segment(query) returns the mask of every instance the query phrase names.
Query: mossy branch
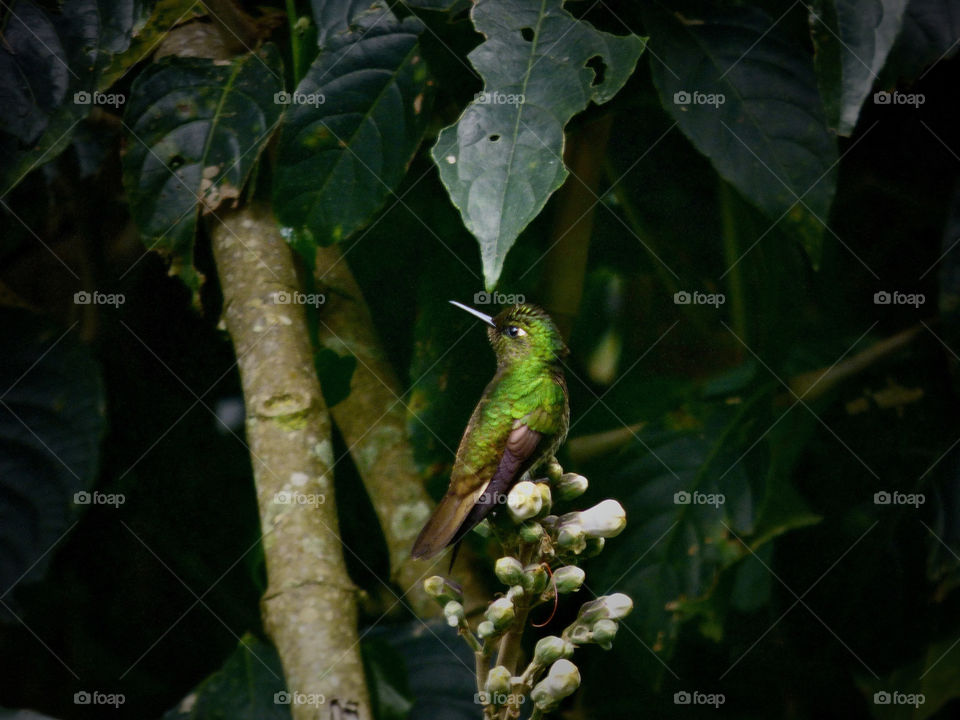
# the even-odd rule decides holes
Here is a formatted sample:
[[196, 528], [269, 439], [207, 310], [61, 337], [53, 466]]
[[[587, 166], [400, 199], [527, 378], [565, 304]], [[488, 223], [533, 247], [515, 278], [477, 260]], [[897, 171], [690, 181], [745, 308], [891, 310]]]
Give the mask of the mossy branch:
[[[265, 626], [279, 653], [290, 692], [323, 695], [324, 704], [292, 704], [294, 720], [329, 718], [333, 708], [355, 707], [358, 720], [371, 720], [372, 716], [358, 645], [356, 591], [347, 574], [342, 552], [334, 496], [330, 418], [316, 377], [303, 305], [275, 303], [278, 294], [298, 288], [292, 252], [280, 234], [268, 207], [250, 207], [222, 215], [224, 222], [213, 229], [213, 252], [223, 292], [225, 322], [236, 350], [246, 410], [246, 431], [254, 472], [269, 585], [261, 606]], [[290, 502], [293, 495], [315, 496], [317, 502]]]

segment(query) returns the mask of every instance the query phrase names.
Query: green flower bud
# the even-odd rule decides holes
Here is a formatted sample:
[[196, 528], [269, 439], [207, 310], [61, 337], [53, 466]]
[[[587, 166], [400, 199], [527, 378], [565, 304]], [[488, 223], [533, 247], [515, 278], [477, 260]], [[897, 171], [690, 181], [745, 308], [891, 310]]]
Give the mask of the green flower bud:
[[557, 539], [557, 545], [562, 550], [578, 554], [584, 550], [586, 546], [586, 537], [581, 526], [575, 523], [560, 524]]
[[601, 553], [605, 544], [605, 539], [601, 537], [593, 537], [587, 536], [585, 548], [581, 553], [581, 557], [585, 559], [595, 557]]
[[515, 557], [506, 556], [498, 559], [495, 564], [495, 573], [498, 579], [504, 584], [509, 586], [521, 584], [523, 576], [523, 565]]
[[515, 604], [517, 600], [523, 597], [525, 593], [525, 589], [520, 585], [514, 585], [507, 591], [506, 598]]
[[531, 693], [531, 697], [538, 708], [542, 710], [548, 710], [553, 708], [562, 700], [571, 694], [580, 686], [580, 675], [576, 666], [567, 659], [558, 659], [551, 667], [546, 677], [534, 687]]
[[585, 511], [580, 512], [577, 522], [581, 525], [585, 534], [589, 536], [607, 538], [617, 536], [625, 527], [626, 523], [625, 512], [620, 503], [612, 499], [608, 499]]
[[542, 482], [536, 484], [541, 496], [542, 506], [540, 512], [542, 514], [550, 513], [549, 512], [552, 506], [552, 497], [550, 488], [548, 484]]
[[484, 640], [495, 635], [496, 634], [496, 630], [492, 622], [485, 620], [478, 623], [477, 630], [478, 637], [482, 640]]
[[524, 570], [524, 588], [535, 595], [542, 593], [547, 587], [549, 578], [547, 568], [544, 563], [528, 565]]
[[568, 658], [573, 655], [574, 649], [573, 644], [557, 636], [547, 636], [538, 641], [535, 647], [534, 656], [534, 660], [537, 664], [546, 666], [562, 658]]
[[619, 626], [615, 620], [603, 619], [597, 621], [593, 626], [592, 635], [592, 639], [605, 650], [609, 650], [616, 635]]
[[464, 609], [461, 603], [456, 601], [449, 601], [444, 607], [443, 611], [448, 624], [452, 627], [457, 627], [461, 621], [465, 619]]
[[472, 531], [484, 538], [489, 538], [491, 535], [491, 531], [489, 522], [486, 518], [473, 527]]
[[576, 566], [565, 566], [554, 571], [553, 576], [557, 592], [561, 594], [565, 594], [575, 592], [579, 590], [585, 579], [585, 571]]
[[579, 622], [576, 622], [567, 629], [567, 634], [573, 644], [580, 645], [590, 642], [592, 639], [592, 633], [589, 625], [583, 624]]
[[574, 473], [567, 473], [562, 475], [555, 484], [555, 489], [557, 494], [560, 499], [566, 501], [574, 499], [582, 495], [588, 489], [588, 481], [584, 476]]
[[423, 585], [425, 592], [439, 603], [444, 606], [450, 601], [454, 600], [462, 603], [463, 599], [462, 592], [460, 586], [440, 576], [432, 576], [423, 581]]
[[534, 517], [542, 510], [542, 497], [535, 483], [528, 481], [520, 481], [510, 491], [507, 498], [507, 508], [512, 519], [518, 523]]
[[525, 543], [531, 544], [540, 542], [544, 534], [544, 530], [541, 524], [536, 521], [531, 520], [524, 523], [520, 526], [518, 531], [521, 540]]
[[490, 604], [487, 609], [485, 615], [486, 619], [491, 622], [496, 630], [502, 630], [509, 626], [514, 619], [515, 615], [514, 605], [509, 598], [499, 598]]
[[551, 482], [555, 484], [560, 481], [563, 474], [562, 466], [554, 459], [547, 464], [546, 473]]
[[499, 665], [490, 670], [485, 685], [485, 689], [489, 696], [503, 696], [509, 694], [511, 689], [511, 673], [505, 666]]

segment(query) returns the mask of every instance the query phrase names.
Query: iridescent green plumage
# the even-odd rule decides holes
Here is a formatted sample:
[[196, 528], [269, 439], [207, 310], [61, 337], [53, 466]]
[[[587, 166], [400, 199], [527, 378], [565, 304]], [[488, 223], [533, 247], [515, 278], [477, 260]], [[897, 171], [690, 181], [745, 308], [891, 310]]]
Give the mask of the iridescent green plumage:
[[527, 304], [512, 306], [493, 318], [456, 303], [489, 324], [488, 335], [497, 357], [497, 370], [471, 417], [458, 449], [449, 488], [415, 542], [412, 554], [414, 558], [429, 558], [457, 541], [498, 505], [503, 504], [510, 489], [525, 473], [551, 458], [565, 437], [569, 423], [569, 407], [561, 360], [568, 352], [552, 319], [539, 307]]

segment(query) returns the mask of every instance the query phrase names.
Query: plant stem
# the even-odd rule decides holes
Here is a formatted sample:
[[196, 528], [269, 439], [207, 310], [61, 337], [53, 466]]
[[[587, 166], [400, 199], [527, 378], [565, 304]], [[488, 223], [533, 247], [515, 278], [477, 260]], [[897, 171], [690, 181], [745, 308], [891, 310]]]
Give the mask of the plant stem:
[[296, 26], [298, 21], [295, 0], [285, 0], [286, 12], [289, 24], [294, 88], [298, 85], [301, 79], [299, 72], [301, 65], [301, 54], [302, 56], [301, 37]]
[[739, 230], [737, 220], [737, 208], [738, 200], [734, 190], [721, 178], [719, 184], [719, 198], [721, 213], [722, 234], [725, 265], [729, 268], [729, 278], [727, 288], [731, 300], [730, 309], [732, 322], [735, 332], [744, 342], [748, 342], [743, 277], [739, 251]]

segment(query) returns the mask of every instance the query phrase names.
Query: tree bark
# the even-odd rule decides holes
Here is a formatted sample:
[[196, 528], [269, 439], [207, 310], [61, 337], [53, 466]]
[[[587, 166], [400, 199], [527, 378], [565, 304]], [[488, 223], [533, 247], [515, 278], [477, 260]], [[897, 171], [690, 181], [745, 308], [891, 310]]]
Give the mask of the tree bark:
[[224, 316], [238, 359], [246, 410], [246, 430], [254, 472], [269, 585], [261, 603], [264, 624], [282, 660], [295, 720], [341, 717], [336, 708], [350, 718], [373, 719], [358, 645], [356, 590], [346, 572], [338, 526], [331, 468], [333, 461], [330, 418], [317, 382], [303, 305], [278, 303], [278, 294], [299, 290], [291, 249], [280, 235], [269, 208], [260, 206], [227, 213], [213, 232], [213, 251], [224, 296]]

